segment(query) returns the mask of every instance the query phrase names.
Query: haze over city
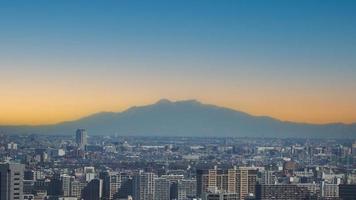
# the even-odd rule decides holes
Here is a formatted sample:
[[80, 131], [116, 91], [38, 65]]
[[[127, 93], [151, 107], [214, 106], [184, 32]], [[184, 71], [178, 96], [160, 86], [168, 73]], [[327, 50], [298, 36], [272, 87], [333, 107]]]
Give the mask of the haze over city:
[[111, 1], [99, 2], [77, 1], [7, 1], [1, 3], [0, 10], [0, 92], [0, 125], [32, 124], [48, 124], [76, 119], [102, 111], [122, 111], [132, 106], [152, 104], [162, 98], [175, 100], [194, 99], [207, 103], [231, 108], [255, 115], [262, 115], [290, 121], [316, 123], [342, 122], [347, 123], [356, 122], [356, 18], [354, 1], [250, 1], [160, 1], [154, 2]]

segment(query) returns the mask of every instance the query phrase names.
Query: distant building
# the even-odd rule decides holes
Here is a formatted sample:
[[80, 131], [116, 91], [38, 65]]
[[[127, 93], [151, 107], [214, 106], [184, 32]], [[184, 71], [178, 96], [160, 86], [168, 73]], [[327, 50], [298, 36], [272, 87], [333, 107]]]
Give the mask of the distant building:
[[339, 197], [343, 200], [356, 200], [356, 184], [340, 184], [339, 187]]
[[102, 197], [102, 191], [103, 181], [100, 179], [92, 179], [83, 190], [82, 194], [82, 198], [86, 200], [100, 200]]
[[71, 182], [70, 196], [73, 197], [75, 197], [80, 198], [82, 194], [82, 190], [86, 187], [87, 183], [86, 182], [82, 182], [78, 180], [72, 179]]
[[351, 152], [352, 150], [352, 154], [355, 158], [356, 156], [356, 141], [354, 141], [354, 143], [352, 145]]
[[157, 175], [151, 172], [140, 172], [134, 176], [133, 183], [133, 199], [136, 200], [154, 200], [154, 189], [155, 191], [154, 183], [154, 179], [157, 178]]
[[240, 198], [238, 194], [236, 193], [208, 193], [203, 196], [202, 200], [240, 200]]
[[276, 177], [273, 175], [273, 171], [262, 171], [261, 174], [261, 184], [275, 184], [276, 181]]
[[154, 199], [157, 200], [165, 200], [170, 199], [170, 181], [168, 179], [164, 178], [155, 178], [154, 181]]
[[215, 167], [214, 169], [204, 170], [197, 170], [197, 193], [198, 197], [203, 197], [203, 194], [208, 192], [212, 190], [216, 190], [222, 192], [230, 193], [234, 193], [238, 194], [240, 199], [243, 199], [251, 194], [254, 195], [255, 193], [255, 188], [257, 181], [257, 170], [249, 168], [236, 168], [225, 170], [218, 169]]
[[62, 191], [63, 196], [66, 197], [70, 197], [71, 187], [71, 183], [72, 179], [74, 179], [73, 177], [65, 174], [63, 175], [61, 175]]
[[24, 165], [15, 163], [7, 163], [3, 164], [0, 164], [0, 200], [23, 200], [23, 185], [24, 169]]
[[290, 184], [282, 184], [264, 185], [258, 184], [256, 187], [256, 200], [269, 200], [274, 199], [285, 200], [289, 199], [298, 200], [304, 200], [309, 198], [310, 194], [307, 187], [301, 187], [296, 185]]
[[119, 172], [111, 172], [108, 171], [106, 172], [101, 173], [100, 178], [103, 179], [103, 199], [108, 200], [114, 199], [115, 196], [118, 195], [119, 190], [121, 186], [121, 177]]
[[76, 142], [78, 146], [79, 149], [84, 150], [86, 145], [87, 145], [87, 131], [84, 129], [78, 129], [76, 132]]
[[179, 180], [177, 184], [177, 189], [178, 193], [176, 198], [179, 200], [185, 200], [194, 198], [196, 195], [196, 191], [197, 183], [195, 179], [185, 179], [183, 180]]
[[132, 195], [133, 183], [133, 179], [131, 175], [131, 174], [126, 173], [122, 172], [120, 173], [121, 183], [121, 188], [120, 186], [118, 197], [121, 198], [127, 198]]
[[96, 175], [95, 170], [95, 168], [93, 167], [84, 167], [85, 180], [88, 182], [89, 182], [94, 179]]
[[19, 145], [15, 144], [17, 143], [11, 142], [7, 144], [7, 149], [10, 150], [17, 150], [17, 146]]
[[321, 184], [321, 196], [325, 198], [335, 197], [339, 197], [339, 186], [336, 184], [330, 184], [323, 182]]

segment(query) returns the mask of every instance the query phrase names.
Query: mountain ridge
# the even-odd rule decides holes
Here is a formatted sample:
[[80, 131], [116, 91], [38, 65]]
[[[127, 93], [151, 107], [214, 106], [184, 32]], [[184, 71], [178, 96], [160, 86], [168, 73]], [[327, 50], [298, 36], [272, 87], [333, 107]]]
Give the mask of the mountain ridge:
[[201, 137], [208, 136], [237, 137], [284, 137], [337, 138], [356, 138], [356, 124], [333, 123], [323, 124], [300, 123], [296, 122], [284, 121], [267, 116], [257, 116], [229, 108], [209, 104], [205, 104], [193, 99], [180, 101], [173, 101], [166, 99], [162, 99], [153, 104], [141, 106], [134, 106], [126, 110], [119, 112], [100, 112], [81, 118], [77, 120], [62, 122], [56, 124], [32, 126], [0, 126], [0, 132], [11, 133], [29, 133], [52, 134], [72, 134], [78, 128], [86, 128], [90, 134], [97, 135], [111, 135], [115, 134], [122, 135], [167, 136], [196, 136]]

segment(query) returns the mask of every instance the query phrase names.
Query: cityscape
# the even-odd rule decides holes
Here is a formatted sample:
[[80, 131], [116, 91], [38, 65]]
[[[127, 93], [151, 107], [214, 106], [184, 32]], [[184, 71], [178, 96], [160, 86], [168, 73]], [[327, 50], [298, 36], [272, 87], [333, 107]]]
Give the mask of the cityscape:
[[347, 199], [356, 199], [356, 141], [331, 139], [263, 138], [178, 137], [100, 136], [90, 136], [90, 130], [79, 129], [71, 135], [61, 136], [39, 135], [34, 134], [24, 135], [1, 134], [0, 153], [1, 163], [1, 199], [45, 199], [76, 200], [80, 199], [91, 200], [133, 199], [142, 200], [187, 200], [200, 199], [204, 200], [271, 199]]
[[109, 0], [0, 0], [0, 200], [356, 200], [356, 0]]

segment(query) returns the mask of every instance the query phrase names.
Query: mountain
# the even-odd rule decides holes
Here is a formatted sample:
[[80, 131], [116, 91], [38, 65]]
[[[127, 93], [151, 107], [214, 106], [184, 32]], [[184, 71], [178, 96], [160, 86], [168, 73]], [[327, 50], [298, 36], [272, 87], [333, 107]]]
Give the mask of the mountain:
[[77, 128], [86, 128], [91, 135], [111, 135], [115, 134], [133, 136], [183, 136], [216, 137], [280, 137], [284, 138], [288, 137], [311, 138], [356, 138], [356, 124], [345, 124], [339, 123], [318, 125], [314, 124], [287, 122], [264, 116], [255, 116], [242, 112], [217, 106], [204, 104], [194, 100], [189, 100], [173, 102], [167, 99], [163, 99], [152, 105], [134, 107], [122, 112], [103, 112], [88, 116], [78, 120], [43, 126], [0, 126], [0, 132], [11, 133], [28, 133], [51, 134], [73, 134]]

